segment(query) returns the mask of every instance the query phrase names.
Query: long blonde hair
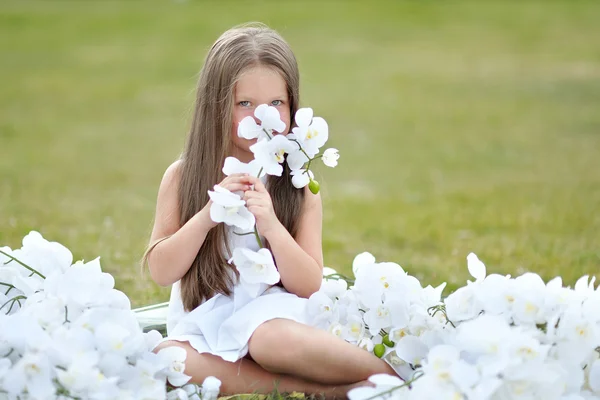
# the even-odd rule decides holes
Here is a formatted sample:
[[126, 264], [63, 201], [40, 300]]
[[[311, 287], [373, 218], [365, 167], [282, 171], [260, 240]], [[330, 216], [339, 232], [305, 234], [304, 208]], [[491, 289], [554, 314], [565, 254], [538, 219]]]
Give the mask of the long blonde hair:
[[[233, 107], [235, 85], [241, 74], [249, 68], [258, 65], [268, 66], [278, 71], [286, 83], [292, 122], [299, 103], [299, 73], [296, 59], [290, 47], [278, 33], [262, 24], [253, 24], [233, 28], [222, 34], [209, 51], [199, 77], [194, 115], [191, 127], [182, 157], [181, 177], [179, 189], [180, 227], [184, 224], [206, 205], [209, 199], [207, 191], [224, 178], [222, 171], [224, 160], [230, 151]], [[230, 295], [234, 281], [228, 270], [233, 272], [235, 279], [239, 276], [234, 266], [228, 264], [223, 251], [230, 252], [224, 225], [220, 224], [211, 229], [190, 268], [181, 280], [181, 294], [184, 308], [189, 311], [195, 308], [205, 300], [218, 293]], [[272, 198], [276, 215], [293, 237], [298, 228], [298, 218], [302, 210], [304, 191], [296, 189], [292, 186], [289, 168], [285, 165], [282, 177], [268, 176], [267, 188]]]

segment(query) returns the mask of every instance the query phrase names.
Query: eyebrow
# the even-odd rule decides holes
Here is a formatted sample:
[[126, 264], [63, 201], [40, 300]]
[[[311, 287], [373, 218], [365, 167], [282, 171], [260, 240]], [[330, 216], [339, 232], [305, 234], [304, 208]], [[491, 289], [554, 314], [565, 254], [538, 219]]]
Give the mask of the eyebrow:
[[[237, 93], [233, 96], [236, 98], [242, 98], [250, 100], [255, 100], [255, 98], [251, 95], [247, 95], [244, 93]], [[287, 98], [289, 94], [285, 93], [280, 93], [273, 96], [270, 96], [271, 98], [276, 99]]]

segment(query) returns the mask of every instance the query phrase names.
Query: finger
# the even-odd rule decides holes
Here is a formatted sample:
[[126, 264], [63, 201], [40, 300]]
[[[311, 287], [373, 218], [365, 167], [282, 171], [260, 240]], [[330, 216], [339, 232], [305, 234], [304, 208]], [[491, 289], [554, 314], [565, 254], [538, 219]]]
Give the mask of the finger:
[[233, 176], [225, 178], [221, 183], [222, 184], [224, 184], [232, 182], [241, 182], [248, 183], [248, 177], [247, 175], [245, 176]]
[[244, 198], [246, 199], [255, 198], [264, 197], [264, 194], [255, 191], [249, 190], [247, 190], [244, 194]]
[[256, 191], [259, 192], [267, 193], [267, 190], [265, 186], [261, 180], [257, 178], [252, 176], [248, 176], [248, 179], [249, 183], [254, 185]]
[[240, 183], [230, 183], [226, 185], [221, 186], [223, 187], [231, 192], [234, 192], [241, 191], [245, 192], [250, 190], [250, 186], [246, 184]]

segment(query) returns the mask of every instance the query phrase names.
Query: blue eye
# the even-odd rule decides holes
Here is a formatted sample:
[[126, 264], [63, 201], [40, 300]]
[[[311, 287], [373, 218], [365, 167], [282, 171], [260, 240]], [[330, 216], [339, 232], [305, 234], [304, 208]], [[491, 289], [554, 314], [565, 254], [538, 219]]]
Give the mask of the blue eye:
[[243, 107], [247, 107], [250, 106], [250, 102], [248, 101], [240, 101], [238, 104]]
[[271, 106], [276, 106], [274, 107], [281, 105], [282, 103], [282, 101], [280, 100], [275, 100], [271, 102]]

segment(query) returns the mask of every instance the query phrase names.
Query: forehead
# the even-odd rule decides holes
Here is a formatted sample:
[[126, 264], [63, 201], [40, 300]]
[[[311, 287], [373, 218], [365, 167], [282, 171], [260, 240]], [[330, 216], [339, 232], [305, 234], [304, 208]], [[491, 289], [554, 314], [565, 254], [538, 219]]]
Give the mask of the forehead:
[[287, 96], [287, 86], [285, 81], [278, 70], [274, 68], [263, 66], [256, 66], [248, 69], [241, 74], [235, 86], [234, 92], [236, 97], [246, 97], [255, 99]]

